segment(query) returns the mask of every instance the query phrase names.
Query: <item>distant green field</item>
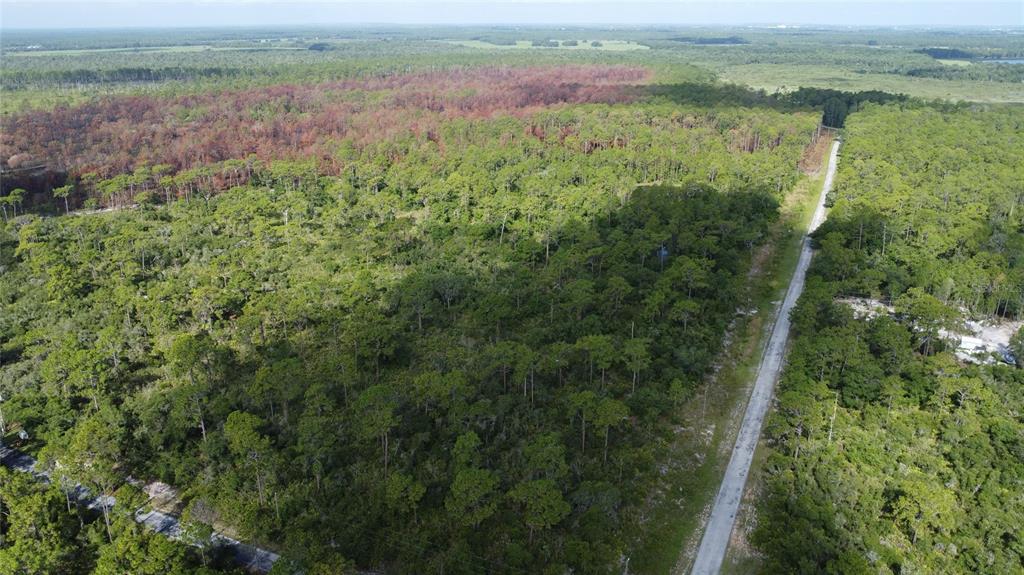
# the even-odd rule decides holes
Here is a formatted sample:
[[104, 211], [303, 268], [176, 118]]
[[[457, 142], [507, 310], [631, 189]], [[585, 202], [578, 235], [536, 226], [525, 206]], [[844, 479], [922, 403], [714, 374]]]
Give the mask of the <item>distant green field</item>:
[[28, 90], [5, 92], [0, 100], [0, 116], [25, 111], [31, 109], [48, 109], [60, 105], [76, 105], [87, 101], [94, 95], [95, 91], [88, 92], [83, 90], [34, 90]]
[[[557, 40], [560, 44], [559, 49], [584, 50], [623, 51], [648, 50], [649, 46], [630, 41], [618, 40], [580, 40], [577, 45], [565, 45], [563, 41]], [[447, 43], [473, 48], [490, 49], [509, 49], [542, 48], [554, 49], [556, 47], [542, 47], [534, 46], [531, 41], [519, 40], [513, 45], [494, 44], [489, 42], [478, 40], [446, 40]], [[592, 46], [593, 41], [600, 42], [599, 46]]]
[[1024, 84], [967, 80], [951, 80], [876, 73], [859, 73], [829, 66], [774, 64], [745, 64], [716, 68], [723, 80], [773, 92], [793, 90], [800, 86], [837, 89], [850, 91], [879, 90], [929, 99], [959, 100], [992, 103], [1024, 103]]
[[[801, 86], [855, 91], [880, 90], [922, 98], [993, 103], [1024, 103], [1024, 66], [996, 65], [994, 58], [1011, 59], [1024, 52], [1024, 40], [1016, 34], [854, 31], [805, 31], [738, 29], [694, 30], [485, 27], [430, 29], [428, 33], [416, 28], [146, 31], [45, 33], [24, 31], [5, 33], [0, 68], [0, 114], [84, 101], [97, 96], [131, 93], [189, 93], [286, 82], [310, 83], [357, 76], [382, 67], [398, 72], [452, 65], [558, 65], [576, 63], [639, 65], [653, 69], [656, 83], [722, 80], [771, 92], [794, 90]], [[922, 47], [942, 45], [975, 50], [989, 60], [937, 60], [919, 52]], [[748, 44], [695, 44], [693, 38], [739, 37]], [[118, 80], [118, 70], [152, 70], [155, 78]], [[324, 51], [308, 48], [321, 43]]]

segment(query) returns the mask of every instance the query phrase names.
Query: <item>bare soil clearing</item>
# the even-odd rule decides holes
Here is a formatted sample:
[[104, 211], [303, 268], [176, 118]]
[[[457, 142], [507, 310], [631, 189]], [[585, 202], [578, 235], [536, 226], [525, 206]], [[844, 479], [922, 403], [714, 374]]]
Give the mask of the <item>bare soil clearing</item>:
[[[1024, 325], [1024, 321], [1015, 321], [991, 319], [982, 320], [964, 320], [962, 330], [956, 333], [940, 330], [942, 337], [956, 343], [956, 355], [959, 360], [971, 363], [994, 363], [998, 361], [1011, 362], [1009, 343], [1011, 337]], [[892, 316], [896, 314], [895, 309], [890, 305], [878, 300], [866, 298], [842, 298], [837, 301], [851, 307], [858, 316], [869, 318], [884, 314]]]

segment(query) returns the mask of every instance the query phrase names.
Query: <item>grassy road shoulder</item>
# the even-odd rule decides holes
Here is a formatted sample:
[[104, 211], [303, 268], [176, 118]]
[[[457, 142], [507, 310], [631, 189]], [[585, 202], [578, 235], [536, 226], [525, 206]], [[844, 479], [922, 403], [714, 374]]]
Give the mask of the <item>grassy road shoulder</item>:
[[[760, 554], [750, 545], [749, 536], [756, 524], [756, 511], [754, 504], [760, 491], [762, 470], [768, 453], [762, 441], [759, 441], [750, 468], [750, 473], [736, 519], [736, 524], [721, 569], [723, 575], [751, 574], [759, 572], [761, 564]], [[793, 199], [797, 204], [800, 215], [800, 229], [807, 229], [813, 214], [815, 204], [825, 176], [828, 152], [826, 147], [825, 155], [817, 170], [801, 182], [805, 187], [801, 190], [794, 190]], [[798, 233], [795, 240], [797, 247], [791, 251], [792, 244], [788, 242], [786, 252], [793, 255], [786, 264], [785, 277], [789, 277], [799, 255], [800, 237]], [[766, 341], [770, 330], [765, 330], [762, 335], [762, 340]], [[779, 293], [784, 293], [785, 285]]]

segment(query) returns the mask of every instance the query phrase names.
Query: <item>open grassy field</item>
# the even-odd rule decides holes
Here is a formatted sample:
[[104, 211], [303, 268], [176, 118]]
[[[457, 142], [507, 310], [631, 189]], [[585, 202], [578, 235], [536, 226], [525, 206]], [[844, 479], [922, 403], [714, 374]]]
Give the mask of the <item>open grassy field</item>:
[[[585, 50], [621, 51], [650, 50], [649, 46], [632, 41], [620, 40], [598, 40], [579, 40], [576, 45], [566, 45], [564, 40], [555, 40], [560, 43], [557, 49]], [[448, 40], [444, 42], [466, 47], [485, 49], [556, 49], [554, 46], [534, 46], [531, 41], [523, 40], [516, 41], [514, 45], [496, 44], [480, 40]], [[595, 46], [591, 42], [597, 42], [600, 44]]]
[[792, 90], [802, 86], [852, 91], [875, 90], [906, 94], [918, 98], [983, 102], [990, 103], [1024, 103], [1024, 84], [1018, 83], [944, 79], [875, 73], [859, 73], [846, 69], [825, 66], [786, 64], [747, 64], [715, 68], [723, 80], [771, 92]]

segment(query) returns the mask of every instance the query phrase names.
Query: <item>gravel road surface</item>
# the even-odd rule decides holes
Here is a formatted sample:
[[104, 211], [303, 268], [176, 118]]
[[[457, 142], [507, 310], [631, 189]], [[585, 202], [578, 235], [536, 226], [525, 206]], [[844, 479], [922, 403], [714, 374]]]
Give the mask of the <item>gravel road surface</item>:
[[[733, 451], [694, 562], [693, 575], [713, 575], [719, 572], [728, 546], [752, 460], [760, 435], [765, 415], [770, 405], [774, 387], [782, 369], [790, 325], [790, 314], [803, 289], [812, 254], [810, 238], [805, 235], [802, 244], [800, 257], [784, 300], [781, 306], [758, 370], [757, 376]], [[808, 231], [813, 232], [825, 219], [825, 200], [834, 178], [840, 142], [835, 141], [831, 151], [824, 185]]]

